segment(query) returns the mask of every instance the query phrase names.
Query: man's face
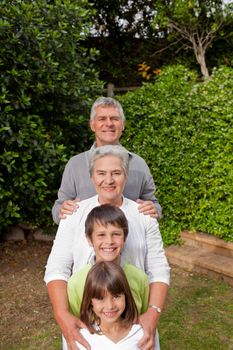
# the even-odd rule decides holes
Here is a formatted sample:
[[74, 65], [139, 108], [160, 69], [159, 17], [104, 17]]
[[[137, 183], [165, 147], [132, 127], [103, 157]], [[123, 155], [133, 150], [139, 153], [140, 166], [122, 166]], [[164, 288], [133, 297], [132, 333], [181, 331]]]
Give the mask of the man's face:
[[90, 125], [91, 129], [95, 134], [96, 140], [96, 146], [98, 147], [106, 145], [113, 145], [118, 144], [124, 127], [124, 123], [121, 118], [118, 111], [115, 107], [106, 106], [97, 106], [96, 111], [95, 120], [90, 121]]

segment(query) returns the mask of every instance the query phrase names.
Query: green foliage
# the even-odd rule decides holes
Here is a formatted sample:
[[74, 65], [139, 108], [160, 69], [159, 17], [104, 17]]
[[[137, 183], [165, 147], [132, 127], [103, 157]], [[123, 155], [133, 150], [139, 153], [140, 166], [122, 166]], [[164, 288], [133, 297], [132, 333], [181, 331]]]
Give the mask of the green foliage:
[[1, 197], [0, 227], [6, 226], [17, 221], [26, 221], [35, 226], [51, 220], [51, 208], [60, 180], [61, 172], [67, 157], [75, 151], [82, 151], [89, 141], [87, 123], [90, 106], [94, 98], [101, 93], [102, 85], [94, 68], [94, 64], [97, 53], [94, 49], [88, 50], [82, 45], [90, 30], [93, 12], [87, 0], [76, 2], [68, 0], [57, 0], [53, 1], [41, 0], [36, 1], [16, 0], [3, 0], [1, 4], [0, 37], [1, 41], [0, 52], [0, 127], [1, 137], [0, 152], [1, 162], [0, 167]]
[[59, 143], [59, 138], [61, 142], [61, 135], [57, 135], [56, 141], [53, 141], [50, 134], [45, 129], [42, 124], [40, 117], [36, 115], [28, 115], [20, 112], [16, 115], [8, 113], [3, 113], [1, 123], [0, 133], [2, 142], [0, 158], [0, 180], [1, 184], [0, 191], [1, 206], [0, 213], [0, 227], [4, 227], [20, 220], [22, 222], [28, 223], [32, 228], [42, 224], [46, 226], [50, 216], [51, 206], [51, 197], [55, 197], [55, 188], [59, 184], [56, 178], [56, 174], [61, 172], [64, 164], [67, 160], [65, 152], [65, 147]]
[[1, 86], [2, 90], [1, 104], [3, 104], [2, 109], [10, 104], [15, 110], [26, 109], [29, 113], [41, 115], [47, 128], [53, 130], [54, 135], [62, 129], [65, 144], [69, 147], [77, 142], [76, 133], [81, 133], [83, 137], [79, 147], [83, 147], [87, 136], [86, 127], [84, 120], [93, 98], [101, 87], [94, 66], [94, 62], [97, 52], [93, 49], [87, 50], [82, 44], [89, 32], [91, 25], [90, 18], [93, 14], [87, 0], [83, 0], [78, 3], [69, 0], [63, 1], [58, 0], [50, 2], [45, 0], [33, 1], [2, 1], [1, 8], [2, 27], [0, 32], [1, 37], [0, 62], [2, 82]]
[[141, 155], [147, 162], [151, 170], [157, 186], [157, 195], [163, 207], [163, 217], [161, 221], [161, 229], [167, 245], [177, 240], [179, 231], [185, 229], [206, 232], [227, 240], [233, 241], [232, 229], [233, 191], [232, 181], [233, 173], [233, 130], [232, 126], [233, 114], [233, 72], [231, 68], [222, 67], [214, 72], [211, 81], [204, 83], [195, 83], [195, 74], [181, 66], [175, 66], [164, 69], [161, 75], [154, 84], [148, 83], [136, 91], [120, 97], [127, 117], [127, 126], [122, 141], [127, 148]]

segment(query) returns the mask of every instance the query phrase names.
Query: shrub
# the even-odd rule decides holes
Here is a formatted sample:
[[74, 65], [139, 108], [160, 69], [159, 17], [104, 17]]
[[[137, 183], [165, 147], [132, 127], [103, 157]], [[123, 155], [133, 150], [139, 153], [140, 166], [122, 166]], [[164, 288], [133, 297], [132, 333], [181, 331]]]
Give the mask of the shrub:
[[83, 47], [83, 42], [90, 30], [91, 24], [90, 18], [93, 13], [87, 0], [76, 2], [69, 0], [63, 1], [57, 0], [53, 1], [41, 0], [36, 1], [16, 0], [3, 0], [1, 4], [0, 35], [1, 40], [0, 55], [1, 82], [0, 89], [0, 126], [1, 138], [0, 153], [1, 211], [0, 228], [18, 221], [27, 221], [33, 226], [37, 226], [47, 221], [51, 223], [50, 214], [52, 204], [55, 197], [55, 190], [59, 185], [62, 168], [67, 157], [75, 151], [82, 151], [90, 141], [87, 126], [87, 116], [89, 112], [91, 102], [102, 89], [102, 84], [98, 79], [98, 75], [94, 68], [94, 63], [97, 52], [92, 49], [88, 50]]
[[[43, 126], [40, 117], [34, 115], [30, 115], [19, 113], [15, 116], [7, 113], [4, 120], [1, 121], [0, 136], [5, 149], [1, 149], [0, 160], [0, 180], [1, 184], [0, 191], [1, 206], [0, 211], [0, 227], [5, 227], [18, 221], [26, 223], [32, 228], [42, 225], [48, 226], [52, 202], [51, 201], [55, 194], [55, 190], [59, 184], [56, 178], [55, 174], [61, 171], [66, 160], [65, 147], [61, 144], [54, 142], [49, 134]], [[59, 139], [59, 135], [57, 135], [57, 142]]]
[[211, 81], [204, 83], [196, 83], [194, 74], [181, 66], [165, 68], [161, 75], [154, 84], [148, 83], [136, 91], [127, 94], [119, 98], [123, 105], [127, 119], [127, 127], [122, 142], [127, 148], [141, 155], [147, 162], [150, 168], [157, 186], [157, 195], [163, 207], [163, 217], [161, 221], [161, 227], [166, 245], [177, 241], [179, 231], [185, 229], [206, 232], [227, 240], [233, 241], [231, 216], [233, 211], [232, 192], [232, 163], [233, 159], [232, 138], [233, 96], [233, 72], [231, 68], [222, 67], [214, 72]]

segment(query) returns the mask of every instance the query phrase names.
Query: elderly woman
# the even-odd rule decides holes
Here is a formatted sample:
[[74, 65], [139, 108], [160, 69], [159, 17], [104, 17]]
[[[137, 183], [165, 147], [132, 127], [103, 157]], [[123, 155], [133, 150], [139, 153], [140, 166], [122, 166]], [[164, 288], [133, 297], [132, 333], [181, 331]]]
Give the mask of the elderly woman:
[[129, 232], [122, 255], [122, 260], [132, 264], [145, 271], [149, 278], [150, 290], [148, 311], [139, 317], [139, 321], [144, 329], [144, 335], [139, 344], [140, 348], [144, 350], [154, 350], [154, 336], [158, 323], [159, 317], [165, 301], [169, 283], [170, 269], [164, 253], [163, 244], [157, 220], [138, 212], [138, 204], [122, 195], [128, 172], [128, 154], [122, 146], [102, 146], [93, 151], [90, 161], [90, 174], [96, 190], [97, 195], [82, 201], [78, 210], [60, 223], [51, 253], [48, 259], [45, 275], [49, 295], [53, 308], [55, 317], [69, 346], [69, 350], [76, 350], [75, 339], [89, 349], [89, 345], [81, 335], [78, 328], [86, 327], [79, 319], [70, 314], [67, 297], [67, 281], [73, 272], [77, 271], [86, 265], [93, 256], [93, 248], [89, 246], [85, 236], [85, 221], [88, 214], [94, 207], [107, 203], [119, 206], [127, 217], [129, 225]]

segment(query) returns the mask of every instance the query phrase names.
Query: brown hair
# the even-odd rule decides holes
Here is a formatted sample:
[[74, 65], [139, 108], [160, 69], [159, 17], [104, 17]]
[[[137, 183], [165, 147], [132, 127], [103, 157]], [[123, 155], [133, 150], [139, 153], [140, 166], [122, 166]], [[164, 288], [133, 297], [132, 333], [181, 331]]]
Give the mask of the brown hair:
[[126, 295], [125, 296], [125, 309], [121, 316], [123, 322], [126, 327], [130, 326], [135, 321], [138, 316], [138, 311], [129, 286], [127, 279], [123, 270], [120, 265], [118, 265], [112, 262], [102, 261], [97, 263], [92, 267], [87, 276], [84, 288], [83, 298], [82, 300], [80, 312], [80, 318], [86, 325], [91, 333], [97, 333], [97, 330], [93, 326], [94, 323], [98, 321], [93, 311], [92, 304], [92, 298], [99, 298], [103, 297], [105, 292], [107, 291], [115, 296], [122, 294]]
[[113, 206], [109, 204], [104, 204], [96, 207], [91, 210], [88, 215], [85, 224], [85, 231], [86, 235], [89, 240], [92, 240], [92, 235], [95, 223], [99, 223], [105, 227], [109, 224], [116, 226], [117, 226], [123, 230], [124, 234], [124, 239], [126, 240], [128, 233], [128, 222], [123, 212], [119, 207]]

